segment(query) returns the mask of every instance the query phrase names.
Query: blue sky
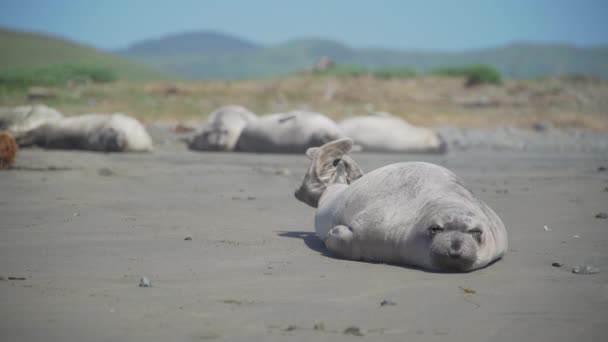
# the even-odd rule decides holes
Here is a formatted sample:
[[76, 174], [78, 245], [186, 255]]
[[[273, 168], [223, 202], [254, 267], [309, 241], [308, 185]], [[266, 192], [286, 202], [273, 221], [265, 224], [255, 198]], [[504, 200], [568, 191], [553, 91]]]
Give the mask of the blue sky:
[[181, 0], [165, 1], [145, 0], [0, 0], [0, 26], [22, 30], [47, 33], [105, 49], [116, 49], [138, 40], [163, 36], [172, 33], [196, 30], [211, 30], [223, 32], [264, 44], [273, 44], [300, 37], [328, 38], [341, 41], [353, 47], [376, 47], [454, 51], [495, 46], [515, 41], [550, 42], [562, 42], [585, 46], [594, 45], [608, 45], [608, 0], [428, 0], [424, 1], [392, 0], [223, 0]]

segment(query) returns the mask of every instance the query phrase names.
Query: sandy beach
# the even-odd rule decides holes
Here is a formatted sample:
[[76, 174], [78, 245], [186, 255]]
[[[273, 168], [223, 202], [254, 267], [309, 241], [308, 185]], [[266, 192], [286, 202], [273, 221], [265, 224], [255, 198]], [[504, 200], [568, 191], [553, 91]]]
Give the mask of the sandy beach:
[[[236, 341], [442, 341], [599, 341], [605, 339], [608, 320], [608, 219], [595, 218], [599, 212], [608, 212], [608, 170], [606, 150], [590, 148], [582, 151], [538, 150], [455, 149], [444, 155], [355, 154], [355, 158], [366, 171], [394, 162], [420, 160], [442, 164], [463, 178], [474, 192], [501, 216], [509, 232], [509, 250], [505, 258], [485, 269], [465, 274], [441, 274], [390, 265], [348, 261], [332, 258], [314, 233], [313, 209], [295, 200], [293, 194], [309, 164], [305, 156], [191, 152], [177, 142], [177, 134], [163, 138], [153, 132], [158, 145], [152, 154], [110, 154], [70, 151], [21, 150], [14, 169], [0, 173], [0, 341], [180, 341], [203, 340]], [[576, 265], [592, 265], [600, 269], [599, 274], [579, 275], [571, 273]], [[142, 275], [150, 280], [152, 288], [138, 287]]]

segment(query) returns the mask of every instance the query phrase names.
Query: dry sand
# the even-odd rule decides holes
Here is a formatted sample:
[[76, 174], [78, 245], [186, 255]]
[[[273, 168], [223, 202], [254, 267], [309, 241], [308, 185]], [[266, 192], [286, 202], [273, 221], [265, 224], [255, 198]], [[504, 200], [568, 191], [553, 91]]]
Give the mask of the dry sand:
[[[359, 154], [355, 157], [366, 171], [394, 162], [424, 159], [450, 168], [468, 182], [474, 192], [500, 214], [510, 233], [510, 250], [504, 259], [485, 269], [467, 274], [438, 274], [396, 266], [339, 260], [328, 256], [313, 232], [314, 210], [296, 201], [292, 195], [308, 165], [305, 156], [207, 153], [190, 152], [172, 139], [150, 154], [106, 154], [62, 151], [22, 150], [17, 159], [18, 169], [0, 172], [0, 277], [0, 341], [180, 341], [196, 340], [263, 341], [357, 340], [384, 341], [603, 341], [608, 321], [608, 219], [594, 218], [600, 212], [608, 212], [608, 172], [597, 171], [599, 166], [608, 166], [606, 153], [501, 152], [477, 150], [454, 151], [442, 156]], [[600, 274], [575, 276], [570, 269], [579, 264], [599, 266]], [[138, 288], [141, 275], [152, 281], [152, 288]], [[560, 269], [551, 265], [554, 261], [565, 264]], [[380, 306], [385, 299], [397, 305]], [[23, 276], [26, 280], [7, 280]]]

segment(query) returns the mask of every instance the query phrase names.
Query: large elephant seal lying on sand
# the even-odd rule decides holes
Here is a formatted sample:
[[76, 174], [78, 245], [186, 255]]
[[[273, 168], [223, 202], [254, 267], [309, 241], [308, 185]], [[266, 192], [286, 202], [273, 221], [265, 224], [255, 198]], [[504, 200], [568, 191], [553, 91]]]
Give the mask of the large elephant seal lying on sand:
[[260, 117], [246, 126], [241, 133], [237, 146], [237, 151], [265, 153], [304, 153], [308, 148], [322, 145], [327, 142], [335, 140], [343, 136], [335, 122], [320, 113], [301, 111], [292, 111], [287, 113], [273, 114]]
[[507, 248], [507, 235], [504, 225], [494, 211], [474, 196], [452, 172], [438, 165], [420, 162], [399, 163], [386, 166], [349, 181], [347, 167], [352, 160], [343, 161], [353, 144], [351, 139], [342, 139], [327, 144], [313, 152], [313, 160], [303, 185], [296, 193], [297, 199], [306, 198], [307, 190], [316, 186], [307, 183], [329, 179], [324, 192], [320, 195], [315, 220], [316, 232], [331, 252], [337, 256], [348, 259], [408, 265], [434, 271], [466, 272], [481, 268], [502, 257]]
[[109, 115], [99, 114], [91, 114], [64, 118], [46, 123], [18, 137], [17, 141], [20, 146], [29, 146], [36, 145], [44, 148], [55, 149], [74, 149], [113, 152], [138, 152], [151, 151], [153, 147], [151, 138], [141, 123], [134, 118], [118, 113]]
[[354, 140], [355, 144], [361, 147], [364, 152], [392, 152], [415, 153], [444, 153], [446, 150], [446, 144], [442, 138], [434, 131], [427, 128], [414, 126], [402, 119], [391, 115], [387, 113], [377, 113], [376, 115], [356, 117], [347, 119], [337, 123], [344, 134]]
[[29, 105], [25, 106], [20, 106], [12, 108], [0, 108], [0, 131], [5, 130], [16, 136], [18, 136], [38, 127], [45, 123], [63, 118], [63, 115], [55, 109], [42, 105]]
[[233, 151], [235, 148], [242, 131], [247, 124], [257, 119], [256, 115], [245, 108], [240, 106], [230, 105], [219, 108], [211, 113], [206, 123], [197, 132], [193, 139], [188, 142], [189, 148], [193, 150], [208, 151]]

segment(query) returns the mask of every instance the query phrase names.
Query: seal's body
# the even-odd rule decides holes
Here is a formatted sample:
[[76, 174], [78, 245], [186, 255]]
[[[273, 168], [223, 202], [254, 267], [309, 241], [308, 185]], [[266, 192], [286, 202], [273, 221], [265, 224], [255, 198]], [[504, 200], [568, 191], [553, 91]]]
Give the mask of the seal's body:
[[308, 148], [324, 145], [322, 144], [344, 137], [335, 122], [320, 113], [301, 111], [291, 111], [293, 112], [266, 115], [260, 117], [246, 126], [242, 132], [237, 145], [237, 150], [245, 152], [270, 153], [304, 153]]
[[355, 144], [361, 147], [363, 152], [411, 153], [444, 153], [446, 150], [446, 144], [442, 138], [435, 132], [429, 128], [419, 127], [410, 124], [404, 120], [386, 113], [382, 113], [374, 115], [350, 118], [337, 123], [344, 135], [353, 139]]
[[[315, 217], [315, 229], [329, 250], [337, 256], [348, 259], [391, 263], [418, 267], [429, 270], [466, 272], [481, 268], [502, 257], [507, 248], [507, 234], [503, 223], [494, 211], [474, 196], [452, 172], [438, 165], [420, 162], [399, 163], [386, 166], [349, 181], [347, 166], [352, 160], [345, 163], [335, 150], [347, 152], [353, 142], [348, 139], [343, 139], [323, 146], [314, 153], [313, 165], [324, 166], [336, 164], [330, 180], [318, 201], [318, 207]], [[317, 172], [315, 166], [308, 172]]]
[[111, 152], [140, 152], [151, 151], [153, 147], [151, 138], [141, 123], [134, 118], [118, 113], [108, 115], [102, 114], [90, 114], [65, 118], [46, 123], [17, 138], [19, 146], [29, 146], [34, 145], [51, 149], [74, 149]]

